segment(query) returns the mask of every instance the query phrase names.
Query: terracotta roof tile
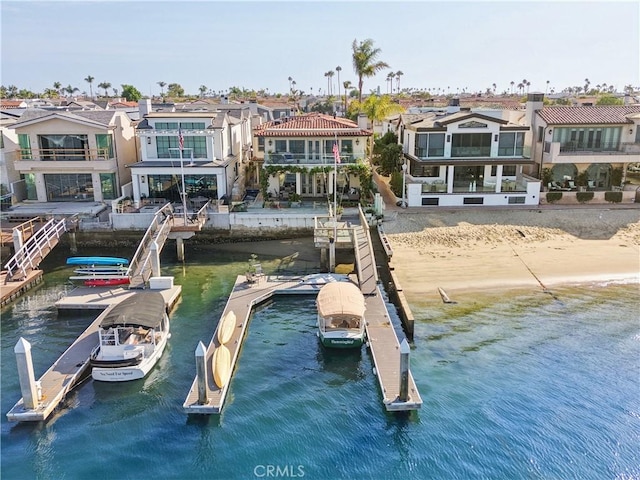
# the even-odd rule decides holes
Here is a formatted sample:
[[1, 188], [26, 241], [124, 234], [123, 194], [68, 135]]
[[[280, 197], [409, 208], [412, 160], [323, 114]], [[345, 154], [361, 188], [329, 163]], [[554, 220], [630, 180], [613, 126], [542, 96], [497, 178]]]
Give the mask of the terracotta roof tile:
[[284, 119], [280, 119], [264, 123], [255, 129], [255, 135], [265, 137], [293, 137], [297, 136], [304, 137], [313, 136], [328, 137], [333, 136], [337, 133], [341, 136], [364, 136], [372, 134], [369, 130], [361, 129], [354, 121], [344, 118], [318, 113], [309, 113], [295, 116]]
[[549, 125], [556, 125], [615, 124], [621, 124], [632, 123], [626, 116], [635, 113], [640, 112], [640, 106], [581, 106], [577, 107], [561, 106], [556, 107], [545, 107], [536, 113]]

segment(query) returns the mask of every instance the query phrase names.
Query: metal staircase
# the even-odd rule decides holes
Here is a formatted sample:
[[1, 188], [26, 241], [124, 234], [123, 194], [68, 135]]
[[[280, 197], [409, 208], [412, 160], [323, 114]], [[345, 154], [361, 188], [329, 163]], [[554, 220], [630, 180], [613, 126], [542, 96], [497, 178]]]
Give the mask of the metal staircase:
[[161, 215], [162, 210], [155, 215], [153, 220], [142, 239], [136, 252], [131, 260], [127, 274], [130, 278], [129, 289], [144, 289], [153, 272], [152, 258], [153, 252], [152, 246], [155, 241], [159, 255], [171, 230], [173, 223], [173, 219], [172, 210], [167, 210], [168, 215]]
[[7, 263], [4, 268], [7, 272], [5, 279], [5, 284], [11, 281], [20, 281], [26, 279], [30, 272], [37, 268], [42, 260], [57, 244], [60, 238], [67, 230], [69, 219], [64, 218], [58, 221], [52, 219], [47, 222], [30, 237]]

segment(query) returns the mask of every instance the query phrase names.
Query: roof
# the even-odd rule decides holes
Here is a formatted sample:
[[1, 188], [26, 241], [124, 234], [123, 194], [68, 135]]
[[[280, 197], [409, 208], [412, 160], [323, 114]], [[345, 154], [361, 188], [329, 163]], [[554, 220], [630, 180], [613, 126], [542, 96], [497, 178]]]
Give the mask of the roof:
[[608, 124], [627, 124], [633, 122], [627, 117], [631, 114], [640, 112], [640, 106], [580, 106], [576, 107], [562, 106], [552, 106], [543, 108], [536, 113], [549, 125], [578, 125], [593, 124], [597, 125]]
[[22, 100], [11, 100], [3, 99], [0, 103], [0, 108], [5, 109], [19, 108], [25, 106], [25, 102]]
[[367, 136], [371, 134], [370, 130], [361, 129], [356, 122], [348, 119], [314, 112], [314, 113], [299, 115], [267, 122], [257, 127], [254, 132], [257, 137], [306, 137], [310, 136], [329, 137], [333, 136], [337, 134], [342, 137], [347, 136]]
[[160, 325], [166, 310], [164, 298], [159, 292], [138, 292], [116, 305], [106, 313], [100, 324], [100, 328], [106, 328], [116, 325], [134, 325], [152, 328], [156, 328]]
[[35, 109], [28, 109], [11, 128], [18, 128], [29, 124], [56, 118], [85, 123], [93, 123], [102, 126], [110, 126], [116, 111], [110, 111], [99, 110], [89, 111], [75, 111], [71, 112], [58, 110], [54, 111]]
[[350, 282], [335, 282], [328, 283], [321, 288], [316, 301], [319, 315], [325, 317], [336, 315], [351, 315], [359, 317], [363, 317], [366, 308], [364, 296], [356, 285]]

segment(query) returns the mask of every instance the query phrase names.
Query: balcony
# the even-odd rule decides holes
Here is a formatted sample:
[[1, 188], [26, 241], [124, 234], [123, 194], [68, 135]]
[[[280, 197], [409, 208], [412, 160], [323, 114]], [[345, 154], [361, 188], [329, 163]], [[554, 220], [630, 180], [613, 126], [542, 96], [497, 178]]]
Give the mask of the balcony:
[[110, 154], [109, 149], [20, 149], [15, 152], [17, 161], [62, 161], [66, 162], [71, 161], [105, 161], [113, 158]]
[[[573, 142], [562, 143], [558, 142], [545, 142], [543, 161], [550, 163], [627, 163], [640, 162], [640, 143], [624, 143], [618, 142], [608, 143], [602, 142], [596, 145], [593, 144], [589, 145], [583, 143]], [[634, 156], [639, 158], [634, 160]]]
[[[284, 165], [327, 166], [333, 165], [335, 161], [333, 154], [328, 155], [312, 154], [278, 153], [264, 153], [264, 165]], [[362, 160], [365, 156], [354, 154], [341, 154], [340, 159], [340, 164], [355, 164], [358, 160]]]

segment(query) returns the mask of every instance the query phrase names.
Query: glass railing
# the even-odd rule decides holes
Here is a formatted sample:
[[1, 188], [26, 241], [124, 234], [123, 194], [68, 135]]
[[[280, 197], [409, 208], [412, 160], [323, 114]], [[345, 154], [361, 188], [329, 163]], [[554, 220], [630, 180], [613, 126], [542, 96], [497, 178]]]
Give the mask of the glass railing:
[[[333, 165], [335, 160], [333, 155], [315, 155], [288, 153], [265, 153], [264, 160], [265, 165]], [[340, 164], [352, 164], [363, 158], [363, 155], [345, 154], [340, 154]]]
[[579, 142], [567, 142], [560, 144], [560, 153], [587, 152], [615, 152], [620, 151], [620, 142], [593, 142], [589, 143]]
[[24, 148], [17, 151], [18, 160], [54, 161], [90, 161], [109, 160], [111, 157], [108, 149], [32, 149]]
[[451, 157], [489, 157], [491, 154], [491, 147], [452, 147], [451, 152]]

